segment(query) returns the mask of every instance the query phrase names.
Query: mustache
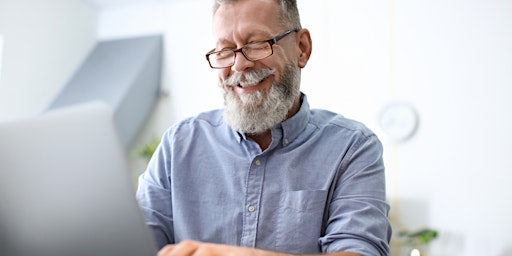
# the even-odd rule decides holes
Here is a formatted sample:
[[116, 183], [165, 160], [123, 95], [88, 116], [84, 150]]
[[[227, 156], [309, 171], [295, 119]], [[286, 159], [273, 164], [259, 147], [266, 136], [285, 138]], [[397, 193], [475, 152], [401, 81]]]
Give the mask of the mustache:
[[224, 81], [221, 81], [220, 84], [222, 86], [238, 86], [245, 87], [255, 85], [259, 83], [265, 79], [269, 76], [275, 74], [275, 70], [273, 69], [260, 69], [258, 70], [253, 70], [248, 72], [242, 73], [237, 72], [237, 73], [232, 74], [229, 78]]

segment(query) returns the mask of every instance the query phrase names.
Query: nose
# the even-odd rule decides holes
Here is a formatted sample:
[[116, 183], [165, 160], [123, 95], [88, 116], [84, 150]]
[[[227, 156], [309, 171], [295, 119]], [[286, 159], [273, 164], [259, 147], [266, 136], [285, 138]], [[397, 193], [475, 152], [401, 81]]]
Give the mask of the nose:
[[245, 71], [247, 69], [254, 66], [254, 61], [251, 61], [246, 58], [244, 54], [240, 51], [235, 53], [235, 62], [233, 66], [231, 67], [232, 71], [239, 72]]

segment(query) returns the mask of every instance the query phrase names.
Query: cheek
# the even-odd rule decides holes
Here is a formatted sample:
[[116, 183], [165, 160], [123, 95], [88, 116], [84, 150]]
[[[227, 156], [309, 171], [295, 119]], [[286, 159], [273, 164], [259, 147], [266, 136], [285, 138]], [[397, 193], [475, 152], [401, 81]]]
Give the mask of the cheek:
[[227, 68], [223, 69], [217, 69], [217, 73], [219, 80], [220, 81], [224, 81], [228, 79], [230, 70], [228, 69], [230, 68]]
[[272, 58], [265, 59], [265, 60], [261, 62], [263, 63], [265, 68], [270, 68], [276, 71], [275, 75], [274, 76], [274, 80], [275, 80], [279, 81], [280, 79], [281, 74], [285, 71], [287, 65], [294, 62], [293, 60], [288, 57], [288, 55], [287, 55], [282, 52], [276, 52], [275, 50], [274, 55], [276, 56], [271, 56]]
[[222, 87], [223, 80], [224, 81], [228, 79], [227, 73], [221, 70], [215, 70], [217, 74], [217, 85], [220, 87]]

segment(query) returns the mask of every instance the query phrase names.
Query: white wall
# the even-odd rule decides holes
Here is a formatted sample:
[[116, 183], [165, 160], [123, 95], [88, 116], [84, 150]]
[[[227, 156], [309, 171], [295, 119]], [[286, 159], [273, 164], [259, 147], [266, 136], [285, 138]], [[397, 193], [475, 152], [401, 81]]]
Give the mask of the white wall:
[[[441, 237], [431, 245], [431, 256], [481, 255], [498, 256], [512, 255], [512, 238], [509, 218], [512, 214], [511, 196], [512, 162], [508, 160], [512, 152], [512, 71], [512, 15], [512, 2], [500, 0], [414, 0], [344, 0], [298, 0], [305, 27], [311, 29], [314, 45], [312, 59], [303, 72], [303, 91], [307, 93], [312, 107], [326, 108], [364, 122], [378, 134], [384, 143], [388, 183], [388, 195], [392, 208], [391, 216], [396, 228], [414, 229], [426, 226], [438, 229]], [[210, 23], [212, 0], [154, 2], [106, 9], [99, 13], [98, 38], [126, 37], [144, 34], [165, 33], [165, 59], [163, 87], [170, 95], [162, 98], [134, 148], [160, 134], [172, 123], [205, 110], [222, 107], [221, 97], [216, 84], [215, 72], [208, 68], [204, 55], [212, 47]], [[47, 67], [30, 63], [48, 44], [41, 40], [31, 54], [20, 53], [29, 75], [32, 86], [0, 87], [0, 113], [5, 113], [5, 106], [15, 106], [22, 110], [9, 110], [24, 113], [40, 108], [64, 77], [45, 76]], [[406, 100], [414, 105], [420, 116], [420, 126], [414, 137], [402, 143], [394, 143], [377, 127], [377, 114], [383, 105], [394, 100]], [[63, 30], [53, 35], [64, 41], [58, 46], [65, 48], [69, 39], [83, 37], [89, 42], [88, 29], [70, 37], [73, 31]], [[5, 35], [3, 84], [7, 79], [7, 60], [15, 58], [6, 56], [9, 51], [9, 34], [4, 32], [0, 23], [0, 33]], [[28, 16], [48, 12], [48, 20], [56, 10], [38, 6], [39, 12], [29, 11]], [[40, 38], [38, 31], [28, 33], [17, 31], [37, 43]], [[132, 160], [135, 172], [143, 170], [144, 162]], [[2, 95], [7, 91], [11, 95], [22, 95], [21, 103]], [[23, 19], [19, 22], [24, 31], [33, 31], [31, 26]], [[0, 21], [4, 16], [4, 0], [0, 0]], [[59, 27], [59, 23], [45, 22], [49, 26]], [[24, 95], [28, 93], [39, 93], [41, 97]], [[48, 33], [55, 29], [39, 28]], [[79, 54], [69, 49], [69, 55]], [[58, 66], [64, 71], [68, 67]]]
[[42, 1], [24, 0], [0, 0], [0, 32], [4, 40], [3, 48], [2, 75], [0, 82], [0, 120], [29, 116], [39, 113], [47, 107], [59, 89], [63, 87], [74, 71], [85, 57], [96, 41], [96, 10], [79, 0], [46, 0]]
[[[512, 33], [512, 1], [457, 1], [395, 1], [396, 25], [396, 84], [399, 97], [408, 99], [415, 103], [421, 115], [421, 125], [417, 136], [407, 144], [395, 147], [396, 158], [393, 178], [395, 195], [408, 201], [422, 202], [428, 213], [425, 217], [426, 223], [440, 228], [447, 236], [439, 246], [451, 247], [451, 256], [458, 251], [452, 246], [459, 241], [466, 251], [487, 249], [485, 255], [512, 255], [512, 236], [507, 230], [512, 227], [508, 218], [512, 213], [512, 206], [509, 202], [512, 188], [508, 183], [511, 177], [512, 163], [506, 160], [512, 152], [512, 89], [510, 85], [512, 81]], [[414, 215], [404, 207], [399, 216]], [[469, 244], [475, 237], [479, 238], [478, 244]]]
[[1, 82], [2, 72], [2, 68], [3, 52], [3, 35], [0, 34], [0, 84]]

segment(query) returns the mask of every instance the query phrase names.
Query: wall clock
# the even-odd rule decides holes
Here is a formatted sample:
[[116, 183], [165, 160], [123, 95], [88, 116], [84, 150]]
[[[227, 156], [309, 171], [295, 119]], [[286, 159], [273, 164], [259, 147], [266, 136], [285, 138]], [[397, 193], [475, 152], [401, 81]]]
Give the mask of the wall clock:
[[394, 141], [404, 141], [412, 137], [416, 131], [418, 126], [419, 118], [417, 113], [413, 106], [409, 103], [396, 101], [386, 105], [382, 108], [378, 115], [378, 124], [383, 131]]

